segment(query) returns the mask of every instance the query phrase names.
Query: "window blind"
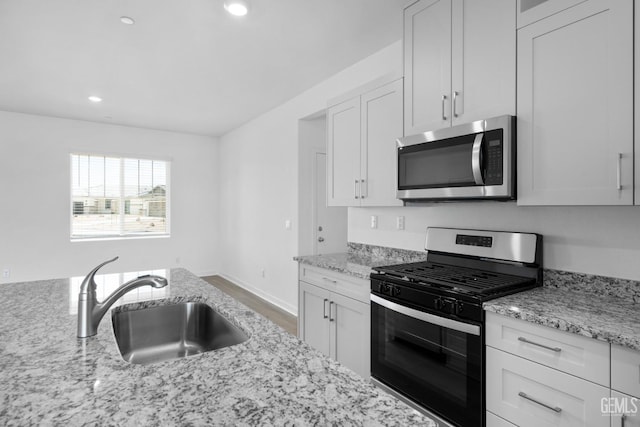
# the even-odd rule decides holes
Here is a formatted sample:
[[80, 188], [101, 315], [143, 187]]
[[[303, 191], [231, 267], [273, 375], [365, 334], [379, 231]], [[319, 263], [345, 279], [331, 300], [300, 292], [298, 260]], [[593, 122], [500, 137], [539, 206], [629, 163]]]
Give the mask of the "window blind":
[[151, 235], [169, 235], [169, 162], [156, 160], [117, 157], [94, 154], [71, 154], [71, 239], [125, 237]]

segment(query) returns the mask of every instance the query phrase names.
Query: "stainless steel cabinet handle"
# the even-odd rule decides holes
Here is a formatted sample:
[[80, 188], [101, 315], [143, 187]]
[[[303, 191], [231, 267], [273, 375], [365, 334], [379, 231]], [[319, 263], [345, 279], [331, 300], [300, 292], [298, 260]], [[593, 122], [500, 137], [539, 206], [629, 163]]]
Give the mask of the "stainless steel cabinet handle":
[[457, 97], [459, 94], [459, 92], [455, 91], [453, 93], [453, 116], [457, 118], [458, 117], [457, 110]]
[[335, 321], [335, 317], [332, 314], [333, 310], [332, 309], [335, 303], [332, 300], [329, 305], [329, 321], [331, 322]]
[[359, 180], [356, 179], [354, 185], [354, 195], [355, 199], [357, 199], [359, 198], [358, 193], [358, 186]]
[[327, 312], [327, 308], [326, 304], [330, 301], [328, 299], [324, 299], [323, 304], [323, 318], [326, 319], [328, 318]]
[[442, 120], [445, 121], [447, 120], [447, 118], [445, 114], [445, 102], [447, 98], [446, 95], [442, 95]]
[[526, 399], [544, 407], [554, 411], [559, 414], [562, 410], [562, 408], [556, 406], [556, 407], [551, 406], [544, 403], [530, 396], [523, 392], [519, 392], [518, 395]]
[[621, 417], [621, 427], [625, 427], [626, 417], [627, 419], [626, 414], [622, 414]]
[[337, 282], [337, 280], [335, 280], [325, 277], [321, 278], [325, 281], [330, 282], [336, 284]]
[[562, 350], [561, 348], [557, 347], [552, 347], [531, 341], [523, 337], [518, 337], [518, 340], [525, 343], [537, 346], [556, 352], [561, 352]]
[[367, 194], [367, 192], [366, 191], [362, 191], [366, 189], [365, 181], [366, 180], [362, 179], [360, 181], [360, 198], [362, 199], [366, 198]]
[[622, 153], [617, 153], [617, 190], [621, 190], [622, 189], [621, 178], [621, 167]]

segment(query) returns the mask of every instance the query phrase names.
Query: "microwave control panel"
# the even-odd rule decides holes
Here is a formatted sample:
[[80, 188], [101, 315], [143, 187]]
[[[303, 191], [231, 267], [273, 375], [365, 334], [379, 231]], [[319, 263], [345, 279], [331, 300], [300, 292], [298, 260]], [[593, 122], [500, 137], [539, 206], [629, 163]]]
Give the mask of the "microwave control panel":
[[485, 185], [503, 185], [503, 141], [500, 129], [499, 135], [494, 135], [493, 132], [487, 132], [485, 135], [486, 140], [485, 145], [485, 160], [486, 158], [485, 167], [486, 167], [484, 177]]

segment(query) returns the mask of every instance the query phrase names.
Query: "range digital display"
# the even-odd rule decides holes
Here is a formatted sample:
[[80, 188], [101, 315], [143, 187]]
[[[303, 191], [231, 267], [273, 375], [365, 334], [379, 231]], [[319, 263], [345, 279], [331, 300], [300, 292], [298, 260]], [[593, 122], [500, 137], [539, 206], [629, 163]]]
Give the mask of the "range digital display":
[[478, 236], [458, 234], [456, 236], [456, 244], [461, 245], [487, 247], [489, 248], [492, 247], [492, 242], [493, 238], [489, 236]]

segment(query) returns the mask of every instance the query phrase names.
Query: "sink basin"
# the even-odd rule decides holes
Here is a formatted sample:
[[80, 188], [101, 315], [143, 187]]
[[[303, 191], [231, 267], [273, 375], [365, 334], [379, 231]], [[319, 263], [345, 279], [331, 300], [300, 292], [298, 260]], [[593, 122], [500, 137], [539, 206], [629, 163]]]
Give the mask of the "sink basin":
[[112, 318], [118, 348], [124, 360], [134, 364], [148, 364], [166, 360], [181, 358], [230, 346], [244, 342], [249, 338], [247, 334], [205, 303], [197, 302], [184, 302], [175, 304], [150, 307], [131, 311], [113, 311]]

